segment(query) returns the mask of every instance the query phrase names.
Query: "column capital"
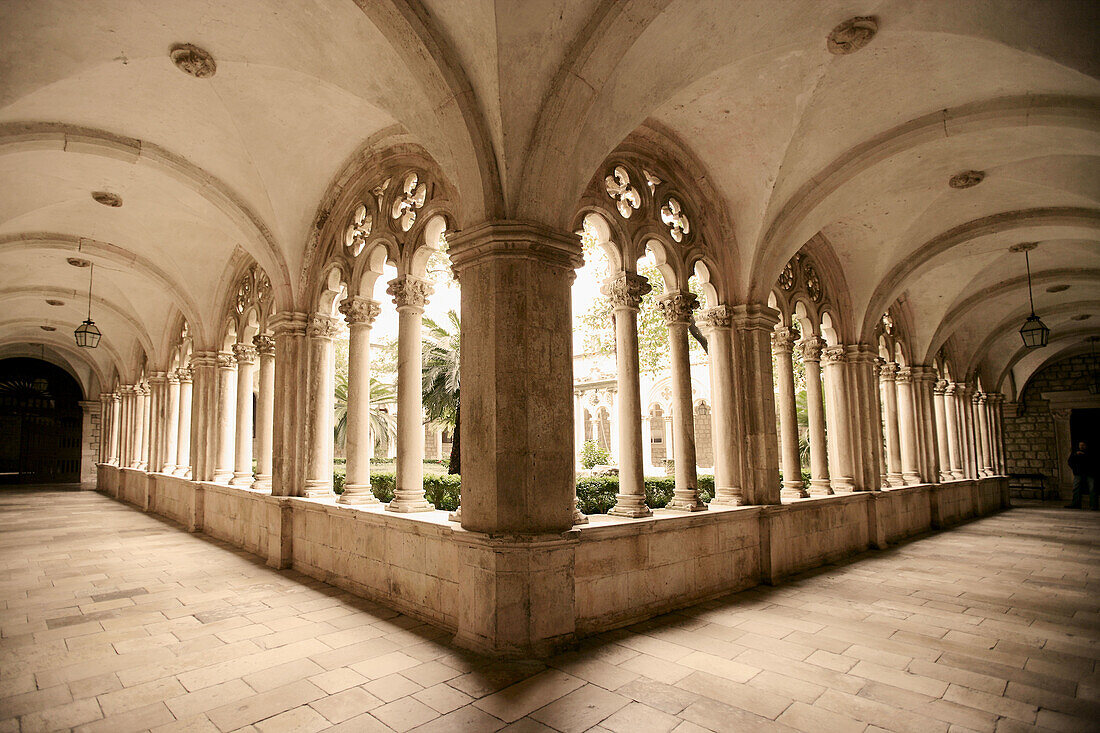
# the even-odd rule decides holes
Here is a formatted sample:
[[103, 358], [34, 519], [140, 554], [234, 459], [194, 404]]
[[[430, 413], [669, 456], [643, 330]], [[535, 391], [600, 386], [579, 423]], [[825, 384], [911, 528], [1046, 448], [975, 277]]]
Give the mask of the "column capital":
[[193, 376], [195, 368], [206, 367], [214, 367], [219, 365], [218, 360], [218, 356], [220, 352], [210, 351], [205, 351], [201, 352], [196, 352], [191, 355], [190, 362], [190, 366]]
[[309, 313], [289, 311], [279, 311], [269, 320], [269, 327], [276, 337], [285, 334], [296, 335], [301, 335], [305, 334], [309, 317]]
[[958, 383], [949, 381], [945, 381], [944, 394], [948, 396], [952, 396], [956, 394], [958, 390]]
[[217, 352], [215, 356], [215, 366], [219, 369], [227, 370], [236, 368], [236, 360], [232, 352]]
[[434, 290], [432, 286], [428, 281], [408, 275], [403, 275], [389, 281], [386, 293], [392, 296], [394, 305], [398, 308], [416, 308], [422, 310], [428, 301], [428, 297], [433, 294]]
[[111, 394], [113, 393], [100, 393], [100, 401], [109, 401], [113, 395]]
[[811, 336], [801, 339], [796, 346], [804, 362], [819, 362], [824, 348], [826, 348], [826, 342], [822, 339], [816, 336]]
[[381, 304], [377, 301], [359, 296], [353, 296], [344, 300], [339, 307], [339, 312], [343, 314], [348, 325], [362, 324], [371, 327], [381, 311]]
[[257, 356], [257, 351], [255, 347], [241, 343], [237, 343], [232, 346], [232, 352], [238, 364], [243, 365], [250, 365], [255, 363]]
[[121, 402], [121, 395], [118, 393], [111, 393], [109, 396], [109, 400], [113, 403], [117, 403]]
[[272, 335], [258, 334], [252, 340], [258, 354], [262, 356], [274, 356], [275, 352], [275, 340]]
[[145, 384], [140, 384], [135, 387], [135, 393], [139, 395], [144, 397], [148, 396], [151, 392], [150, 388], [147, 383], [143, 383]]
[[338, 320], [333, 317], [315, 313], [309, 317], [308, 325], [306, 331], [309, 338], [331, 340], [338, 334]]
[[894, 381], [898, 372], [900, 367], [896, 362], [888, 361], [881, 365], [880, 374], [880, 378], [884, 381]]
[[771, 333], [780, 320], [778, 311], [765, 305], [750, 303], [730, 307], [732, 325], [735, 330], [742, 331], [759, 330]]
[[700, 311], [698, 321], [701, 326], [709, 331], [720, 329], [730, 328], [733, 319], [731, 309], [725, 305], [719, 305], [714, 307], [706, 309]]
[[623, 271], [604, 280], [600, 291], [608, 297], [614, 308], [627, 308], [637, 311], [642, 297], [651, 292], [652, 287], [646, 277], [634, 273]]
[[911, 384], [914, 378], [912, 367], [904, 366], [899, 366], [896, 371], [896, 381], [900, 383]]
[[933, 387], [934, 394], [945, 394], [949, 383], [945, 380], [941, 379], [937, 379], [934, 384]]
[[847, 361], [847, 350], [845, 346], [841, 345], [831, 346], [823, 348], [821, 360], [824, 365], [840, 364]]
[[167, 376], [166, 372], [161, 371], [159, 372], [153, 372], [149, 377], [147, 381], [151, 384], [161, 384], [166, 382]]
[[179, 375], [179, 369], [174, 369], [166, 373], [166, 380], [169, 385], [175, 384], [179, 384], [180, 380]]
[[192, 382], [193, 374], [193, 369], [189, 366], [177, 368], [176, 373], [181, 384]]
[[692, 320], [692, 312], [700, 306], [696, 295], [688, 291], [672, 291], [661, 296], [657, 301], [657, 305], [667, 324], [689, 324]]
[[771, 340], [772, 350], [774, 354], [788, 356], [792, 354], [795, 337], [793, 331], [789, 328], [783, 326], [774, 329], [771, 335]]
[[880, 375], [883, 368], [887, 363], [885, 359], [879, 356], [876, 356], [871, 360], [873, 377], [877, 379]]
[[530, 222], [508, 221], [484, 222], [448, 236], [448, 254], [454, 271], [459, 278], [464, 270], [487, 259], [508, 258], [537, 259], [548, 265], [573, 271], [583, 266], [584, 260], [579, 239], [576, 234], [563, 232]]

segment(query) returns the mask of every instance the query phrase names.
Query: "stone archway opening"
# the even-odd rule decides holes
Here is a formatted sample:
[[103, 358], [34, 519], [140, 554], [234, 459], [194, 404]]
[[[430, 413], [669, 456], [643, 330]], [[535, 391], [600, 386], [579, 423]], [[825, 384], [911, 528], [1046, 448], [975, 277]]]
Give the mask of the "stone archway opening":
[[80, 481], [83, 411], [80, 403], [83, 397], [80, 384], [62, 368], [41, 360], [21, 357], [0, 360], [0, 483], [10, 484], [75, 483]]

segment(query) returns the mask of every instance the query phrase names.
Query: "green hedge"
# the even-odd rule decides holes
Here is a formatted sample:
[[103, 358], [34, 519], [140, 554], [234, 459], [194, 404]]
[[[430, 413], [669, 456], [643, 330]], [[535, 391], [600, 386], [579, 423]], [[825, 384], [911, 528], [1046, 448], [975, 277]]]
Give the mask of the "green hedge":
[[[583, 514], [606, 514], [616, 503], [619, 481], [617, 476], [581, 477], [577, 482], [577, 504]], [[423, 481], [426, 499], [438, 509], [449, 511], [455, 511], [460, 503], [460, 475], [426, 475]], [[674, 481], [673, 477], [653, 477], [644, 479], [646, 503], [650, 508], [663, 508], [673, 499]], [[393, 500], [396, 483], [395, 473], [371, 473], [371, 490], [380, 502], [387, 503]], [[714, 496], [714, 476], [700, 475], [697, 480], [700, 499], [708, 504]], [[337, 494], [343, 493], [345, 479], [344, 466], [334, 469], [334, 489]]]

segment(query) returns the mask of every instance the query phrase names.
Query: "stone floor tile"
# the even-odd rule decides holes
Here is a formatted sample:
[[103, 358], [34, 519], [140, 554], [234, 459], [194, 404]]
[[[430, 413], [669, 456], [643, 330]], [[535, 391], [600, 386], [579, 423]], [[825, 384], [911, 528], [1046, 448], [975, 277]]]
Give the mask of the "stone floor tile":
[[586, 730], [632, 702], [629, 698], [613, 693], [591, 684], [586, 685], [531, 713], [530, 717], [564, 733], [578, 733]]
[[551, 728], [526, 716], [500, 729], [502, 733], [558, 733]]
[[401, 670], [400, 674], [425, 687], [431, 686], [451, 679], [460, 675], [460, 671], [454, 669], [445, 664], [435, 661], [418, 664], [417, 666]]
[[543, 670], [545, 666], [542, 662], [532, 661], [520, 661], [518, 662], [496, 662], [479, 666], [468, 673], [448, 681], [447, 684], [475, 698], [480, 698], [503, 689], [517, 682], [533, 676]]
[[777, 718], [777, 722], [806, 733], [821, 733], [827, 731], [831, 733], [859, 733], [867, 728], [867, 724], [844, 715], [832, 712], [796, 701], [790, 706]]
[[414, 733], [493, 733], [503, 728], [505, 723], [471, 705], [467, 705], [444, 715], [414, 729]]
[[693, 652], [679, 660], [680, 665], [732, 681], [743, 683], [748, 681], [762, 670], [761, 669], [744, 664], [701, 652]]
[[825, 691], [825, 687], [770, 671], [765, 669], [752, 678], [746, 685], [766, 692], [806, 703], [811, 704]]
[[210, 710], [253, 696], [257, 693], [242, 680], [236, 679], [179, 696], [166, 701], [166, 705], [177, 719], [185, 719], [195, 717]]
[[697, 700], [700, 696], [693, 692], [645, 678], [640, 678], [623, 685], [616, 690], [617, 693], [660, 710], [674, 715], [679, 713], [689, 705]]
[[371, 681], [361, 687], [385, 702], [390, 702], [423, 690], [422, 686], [398, 674], [394, 673]]
[[75, 728], [76, 733], [136, 733], [173, 722], [175, 718], [162, 701], [110, 715], [102, 719]]
[[446, 684], [440, 683], [415, 693], [413, 697], [428, 705], [441, 714], [447, 714], [474, 701], [472, 697]]
[[25, 733], [33, 733], [39, 731], [53, 731], [74, 728], [79, 725], [100, 719], [102, 715], [98, 702], [94, 699], [89, 698], [51, 707], [27, 714], [20, 718], [21, 731]]
[[858, 660], [825, 650], [818, 649], [807, 657], [804, 661], [842, 673], [846, 673], [856, 664]]
[[284, 663], [241, 677], [255, 692], [265, 692], [325, 672], [323, 668], [309, 659], [304, 659]]
[[558, 670], [547, 670], [535, 676], [505, 688], [473, 703], [478, 708], [506, 722], [513, 722], [584, 685], [584, 681]]
[[0, 699], [0, 713], [5, 717], [13, 717], [44, 710], [70, 702], [73, 698], [67, 685], [56, 685], [51, 687], [6, 697]]
[[863, 722], [903, 733], [946, 733], [949, 724], [932, 720], [920, 715], [863, 697], [829, 689], [812, 705], [817, 708], [853, 718]]
[[793, 702], [792, 697], [772, 693], [703, 672], [695, 672], [676, 685], [696, 693], [752, 713], [761, 717], [773, 720]]
[[99, 695], [97, 698], [105, 717], [110, 717], [122, 712], [179, 696], [187, 692], [175, 678], [166, 678]]
[[192, 717], [176, 720], [166, 724], [152, 728], [150, 733], [219, 733], [218, 729], [204, 714]]
[[330, 728], [330, 722], [309, 706], [300, 706], [258, 722], [253, 725], [260, 733], [313, 733]]
[[367, 682], [368, 678], [348, 668], [338, 668], [306, 678], [330, 695], [340, 692]]
[[692, 668], [657, 658], [644, 653], [640, 653], [619, 665], [621, 668], [650, 679], [672, 685], [692, 673]]
[[1036, 705], [1017, 701], [1006, 697], [995, 696], [951, 683], [942, 699], [952, 702], [1014, 719], [1027, 724], [1034, 724], [1038, 709]]
[[636, 733], [640, 731], [650, 731], [654, 733], [666, 733], [674, 729], [682, 721], [674, 715], [661, 711], [638, 702], [631, 702], [601, 722], [601, 726], [614, 733]]
[[207, 712], [207, 717], [221, 730], [226, 731], [252, 724], [299, 706], [312, 702], [324, 696], [323, 691], [306, 681], [300, 681], [221, 706]]
[[706, 697], [702, 697], [682, 711], [679, 716], [687, 721], [710, 731], [751, 731], [777, 730], [783, 727], [770, 720]]
[[618, 666], [596, 659], [588, 659], [578, 654], [570, 654], [550, 660], [551, 666], [586, 681], [612, 691], [637, 678], [638, 674]]
[[332, 723], [341, 723], [349, 719], [370, 711], [382, 705], [383, 701], [361, 687], [354, 687], [334, 694], [330, 694], [309, 704]]
[[399, 733], [404, 733], [439, 717], [439, 713], [412, 697], [404, 697], [371, 710], [371, 714], [386, 725]]
[[948, 684], [938, 679], [916, 675], [905, 671], [883, 666], [869, 662], [861, 661], [849, 671], [849, 675], [885, 683], [892, 686], [913, 691], [934, 698], [941, 698], [946, 691]]

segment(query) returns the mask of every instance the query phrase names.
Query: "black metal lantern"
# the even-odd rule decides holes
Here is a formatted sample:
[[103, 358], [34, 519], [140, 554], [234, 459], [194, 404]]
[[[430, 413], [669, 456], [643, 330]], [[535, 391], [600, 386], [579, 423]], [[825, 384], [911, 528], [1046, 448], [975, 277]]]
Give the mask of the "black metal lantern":
[[91, 319], [91, 301], [92, 281], [94, 265], [90, 265], [89, 284], [88, 318], [76, 329], [74, 333], [77, 346], [84, 348], [96, 348], [101, 338], [102, 334]]
[[1028, 252], [1037, 245], [1033, 242], [1017, 244], [1010, 251], [1023, 251], [1025, 255], [1025, 262], [1027, 269], [1028, 288], [1031, 313], [1026, 319], [1019, 332], [1026, 348], [1031, 349], [1045, 347], [1048, 342], [1050, 330], [1035, 313]]

